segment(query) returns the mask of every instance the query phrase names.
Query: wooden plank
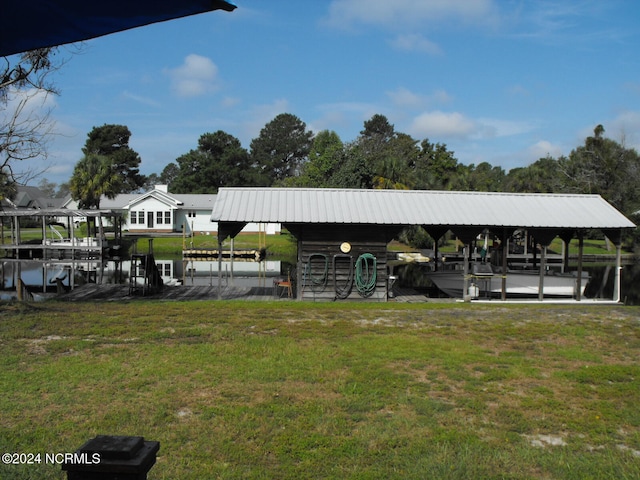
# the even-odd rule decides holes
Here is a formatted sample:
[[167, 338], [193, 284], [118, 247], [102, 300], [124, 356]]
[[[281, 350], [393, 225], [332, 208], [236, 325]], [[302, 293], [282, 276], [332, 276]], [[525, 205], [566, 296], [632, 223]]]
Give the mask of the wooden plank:
[[[336, 240], [330, 241], [311, 240], [302, 242], [302, 249], [300, 257], [303, 263], [298, 267], [303, 269], [301, 291], [303, 300], [337, 300], [336, 285], [343, 287], [350, 275], [348, 263], [344, 262], [343, 254], [340, 249], [341, 242]], [[372, 301], [378, 301], [386, 299], [387, 278], [387, 258], [386, 243], [379, 242], [353, 241], [349, 254], [353, 260], [352, 273], [354, 282], [352, 290], [347, 299], [352, 300], [367, 300], [358, 293], [355, 283], [355, 268], [358, 257], [365, 253], [374, 255], [376, 259], [376, 285], [374, 294], [370, 297]], [[327, 259], [326, 285], [318, 281], [324, 277], [324, 267], [322, 255]], [[334, 271], [334, 259], [338, 256], [339, 260]], [[309, 272], [313, 278], [309, 280]]]

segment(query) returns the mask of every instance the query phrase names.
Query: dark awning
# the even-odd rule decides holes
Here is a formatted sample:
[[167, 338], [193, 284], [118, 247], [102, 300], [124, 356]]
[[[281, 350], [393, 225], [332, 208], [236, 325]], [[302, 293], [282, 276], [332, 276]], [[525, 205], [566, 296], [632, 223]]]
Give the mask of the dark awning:
[[233, 11], [237, 6], [223, 0], [118, 0], [102, 1], [80, 0], [34, 0], [30, 2], [15, 0], [3, 0], [0, 15], [0, 56], [6, 56], [39, 48], [61, 45], [89, 39], [116, 32], [150, 24], [221, 9], [227, 11]]

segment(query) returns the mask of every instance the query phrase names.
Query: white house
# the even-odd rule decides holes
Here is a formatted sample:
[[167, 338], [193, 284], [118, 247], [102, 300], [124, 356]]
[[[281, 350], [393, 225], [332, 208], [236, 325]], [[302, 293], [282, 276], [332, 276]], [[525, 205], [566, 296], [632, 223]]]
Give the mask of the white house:
[[[217, 223], [211, 221], [211, 213], [217, 196], [213, 194], [177, 194], [169, 193], [166, 185], [156, 185], [154, 189], [142, 194], [121, 194], [112, 199], [102, 198], [100, 204], [101, 209], [119, 211], [124, 214], [123, 230], [132, 233], [177, 233], [184, 232], [189, 235], [194, 234], [216, 234], [218, 228]], [[261, 224], [253, 223], [248, 225], [241, 231], [246, 232], [264, 232], [268, 234], [280, 233], [280, 224]], [[65, 208], [77, 208], [77, 202], [70, 201], [65, 204]]]
[[217, 231], [217, 224], [210, 222], [210, 216], [216, 196], [204, 194], [198, 195], [181, 195], [168, 193], [166, 185], [159, 185], [152, 190], [129, 200], [126, 205], [121, 206], [126, 218], [125, 229], [132, 233], [160, 233], [185, 232], [189, 234], [194, 233], [205, 233], [209, 234]]

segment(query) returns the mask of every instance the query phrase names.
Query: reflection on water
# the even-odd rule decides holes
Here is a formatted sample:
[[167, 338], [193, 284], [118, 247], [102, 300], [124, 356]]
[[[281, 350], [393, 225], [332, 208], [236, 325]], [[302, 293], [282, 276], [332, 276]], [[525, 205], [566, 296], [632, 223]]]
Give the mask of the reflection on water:
[[[615, 265], [588, 267], [584, 268], [590, 273], [591, 277], [584, 294], [590, 298], [601, 298], [610, 299], [613, 295], [613, 291], [615, 272]], [[623, 266], [621, 273], [621, 301], [628, 305], [640, 305], [640, 263], [636, 263]]]
[[[7, 299], [15, 297], [16, 286], [20, 277], [31, 292], [43, 296], [54, 296], [62, 291], [72, 289], [87, 283], [104, 284], [128, 283], [131, 262], [127, 260], [50, 262], [21, 260], [1, 260], [0, 265], [0, 299]], [[165, 285], [173, 286], [188, 285], [214, 286], [218, 284], [218, 262], [175, 259], [155, 259]], [[223, 285], [254, 287], [271, 286], [273, 278], [282, 276], [282, 269], [287, 266], [278, 261], [246, 262], [242, 261], [222, 262], [221, 281]], [[590, 279], [585, 291], [585, 297], [612, 299], [615, 273], [615, 265], [585, 265], [583, 269], [589, 272]], [[640, 262], [623, 266], [621, 274], [621, 300], [628, 305], [640, 305]], [[398, 278], [397, 285], [416, 289], [422, 291], [429, 291], [429, 295], [436, 295], [428, 278], [424, 275], [417, 264], [410, 264], [395, 267], [394, 273]]]
[[[590, 279], [585, 290], [585, 297], [592, 298], [612, 299], [615, 274], [615, 264], [607, 265], [596, 265], [584, 264], [583, 269], [589, 273]], [[423, 273], [422, 268], [418, 264], [412, 263], [395, 267], [395, 273], [398, 277], [398, 282], [401, 287], [412, 288], [426, 292], [431, 296], [438, 296], [438, 292], [431, 282]], [[640, 263], [636, 263], [623, 266], [621, 273], [621, 301], [628, 305], [640, 305]]]
[[[16, 288], [20, 278], [30, 292], [41, 298], [52, 296], [88, 283], [99, 284], [124, 284], [129, 282], [131, 266], [130, 260], [86, 261], [0, 260], [0, 267], [0, 299], [7, 300], [16, 297]], [[174, 259], [156, 259], [156, 264], [164, 282], [167, 286], [194, 285], [210, 286], [218, 284], [218, 261], [206, 261]], [[222, 262], [221, 281], [223, 285], [252, 287], [257, 286], [271, 286], [273, 278], [281, 276], [281, 261], [248, 262], [244, 261], [233, 262]]]

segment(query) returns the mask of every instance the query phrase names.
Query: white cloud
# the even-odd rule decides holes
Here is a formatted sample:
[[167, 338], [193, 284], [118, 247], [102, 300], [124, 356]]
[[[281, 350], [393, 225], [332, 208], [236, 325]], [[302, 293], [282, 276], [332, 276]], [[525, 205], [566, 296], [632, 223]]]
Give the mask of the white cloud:
[[387, 94], [396, 107], [405, 108], [423, 108], [429, 105], [449, 103], [453, 98], [444, 90], [437, 90], [429, 95], [424, 95], [413, 92], [404, 87], [400, 87], [396, 90], [387, 92]]
[[403, 87], [401, 87], [394, 91], [387, 92], [387, 94], [395, 105], [399, 107], [403, 107], [418, 108], [423, 107], [426, 101], [424, 96], [415, 93]]
[[505, 120], [490, 118], [477, 118], [477, 123], [482, 126], [480, 134], [485, 137], [491, 138], [512, 136], [530, 132], [535, 128], [533, 124], [528, 122]]
[[352, 0], [333, 0], [329, 8], [328, 24], [335, 27], [348, 28], [358, 24], [383, 26], [395, 30], [399, 30], [408, 25], [433, 25], [446, 20], [457, 20], [479, 24], [493, 24], [496, 19], [496, 9], [492, 0]]
[[536, 161], [541, 158], [549, 156], [556, 158], [563, 155], [563, 148], [559, 145], [557, 145], [545, 140], [541, 140], [536, 143], [528, 148], [528, 155], [533, 159], [532, 163]]
[[194, 54], [190, 54], [185, 59], [182, 65], [174, 69], [168, 69], [167, 72], [172, 81], [172, 87], [179, 96], [184, 97], [191, 97], [200, 96], [218, 89], [218, 67], [214, 64], [212, 60], [206, 57]]
[[414, 118], [410, 127], [410, 134], [417, 137], [435, 138], [439, 137], [472, 140], [488, 140], [503, 137], [515, 136], [530, 132], [535, 128], [534, 123], [488, 118], [471, 118], [459, 112], [445, 112], [437, 110], [425, 112]]
[[429, 40], [420, 34], [414, 33], [402, 34], [397, 36], [391, 43], [394, 48], [405, 51], [415, 51], [429, 54], [430, 55], [440, 55], [443, 53], [439, 45]]
[[6, 107], [0, 110], [0, 118], [3, 124], [8, 123], [11, 118], [15, 118], [18, 124], [23, 124], [26, 122], [37, 122], [49, 113], [57, 104], [54, 96], [45, 91], [31, 88], [24, 90], [11, 89], [7, 92]]
[[[640, 135], [637, 133], [640, 132], [640, 112], [634, 111], [623, 111], [616, 116], [611, 122], [604, 124], [606, 136], [622, 144], [627, 148], [633, 148], [640, 151]], [[593, 135], [593, 128], [590, 134]]]
[[476, 122], [457, 112], [448, 113], [440, 111], [424, 112], [414, 119], [410, 127], [409, 132], [412, 136], [419, 138], [436, 138], [440, 137], [449, 138], [461, 138], [469, 137], [479, 130]]

